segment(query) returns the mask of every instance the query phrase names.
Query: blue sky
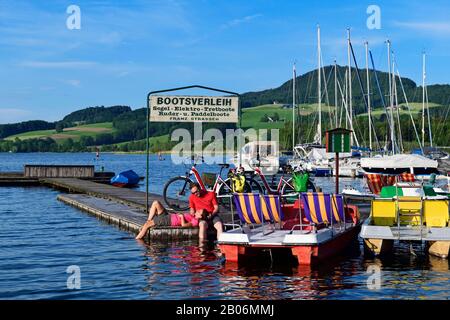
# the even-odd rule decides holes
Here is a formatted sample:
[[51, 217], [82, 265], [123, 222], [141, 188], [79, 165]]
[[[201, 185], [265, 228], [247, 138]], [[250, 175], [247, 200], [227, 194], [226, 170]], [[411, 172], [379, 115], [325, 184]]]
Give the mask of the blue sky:
[[[350, 27], [359, 65], [365, 65], [363, 41], [368, 40], [378, 69], [387, 69], [385, 39], [391, 39], [401, 75], [421, 83], [421, 52], [427, 51], [427, 83], [450, 83], [450, 3], [446, 1], [346, 1], [230, 0], [108, 1], [104, 0], [90, 1], [42, 1], [0, 0], [0, 124], [33, 119], [58, 120], [71, 111], [86, 107], [100, 105], [129, 105], [134, 109], [144, 106], [148, 91], [192, 84], [200, 84], [240, 92], [253, 91], [276, 87], [291, 77], [292, 63], [297, 60], [297, 73], [302, 74], [316, 67], [316, 25], [320, 24], [322, 32], [322, 56], [325, 64], [331, 64], [335, 58], [341, 64], [347, 64], [346, 28]], [[81, 30], [70, 30], [66, 28], [67, 8], [72, 3], [81, 8]], [[369, 30], [366, 25], [367, 15], [366, 10], [373, 3], [381, 8], [381, 30]]]

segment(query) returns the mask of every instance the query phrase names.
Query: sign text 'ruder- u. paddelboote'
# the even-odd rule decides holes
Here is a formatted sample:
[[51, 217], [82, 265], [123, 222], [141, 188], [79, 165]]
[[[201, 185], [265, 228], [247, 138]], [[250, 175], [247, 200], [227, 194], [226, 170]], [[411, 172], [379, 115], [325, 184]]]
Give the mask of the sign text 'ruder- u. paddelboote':
[[150, 101], [150, 121], [155, 122], [211, 122], [234, 123], [238, 123], [238, 97], [208, 96], [151, 96]]

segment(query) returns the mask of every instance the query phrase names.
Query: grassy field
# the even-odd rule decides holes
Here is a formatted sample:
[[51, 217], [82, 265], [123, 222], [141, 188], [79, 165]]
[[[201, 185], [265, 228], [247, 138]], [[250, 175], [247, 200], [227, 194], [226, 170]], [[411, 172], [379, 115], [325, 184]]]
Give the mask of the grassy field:
[[5, 140], [14, 140], [17, 138], [21, 140], [36, 138], [46, 138], [48, 137], [53, 139], [56, 141], [71, 138], [75, 140], [80, 138], [82, 136], [94, 136], [105, 133], [112, 133], [114, 130], [111, 122], [106, 122], [104, 123], [100, 123], [84, 125], [74, 127], [66, 128], [62, 131], [64, 132], [57, 133], [56, 130], [48, 130], [32, 131], [20, 134], [7, 137]]
[[[164, 135], [151, 137], [149, 138], [150, 144], [151, 146], [158, 145], [164, 143], [165, 143], [170, 140], [169, 134]], [[115, 144], [113, 144], [120, 147], [131, 142], [140, 142], [145, 141], [145, 139], [141, 139], [141, 140], [128, 141]]]
[[[413, 116], [417, 116], [422, 110], [422, 103], [409, 103], [409, 106], [411, 110], [411, 112]], [[375, 108], [372, 112], [372, 116], [377, 118], [379, 117], [386, 112], [383, 108]], [[405, 115], [403, 114], [409, 115], [409, 112], [407, 108], [406, 104], [401, 104], [402, 109], [400, 111], [400, 115]], [[429, 108], [436, 108], [441, 107], [443, 106], [433, 103], [429, 103]], [[363, 117], [367, 117], [367, 113], [357, 115]]]
[[[242, 128], [253, 128], [258, 129], [263, 128], [270, 129], [274, 128], [281, 129], [284, 125], [285, 121], [292, 121], [292, 108], [282, 108], [282, 106], [278, 104], [269, 104], [255, 107], [242, 109]], [[300, 110], [300, 115], [308, 115], [318, 110], [318, 104], [299, 104]], [[279, 116], [279, 121], [275, 122], [264, 122], [260, 120], [266, 115], [272, 118], [276, 112]], [[322, 112], [328, 112], [336, 108], [322, 105]], [[298, 106], [295, 112], [297, 113]]]

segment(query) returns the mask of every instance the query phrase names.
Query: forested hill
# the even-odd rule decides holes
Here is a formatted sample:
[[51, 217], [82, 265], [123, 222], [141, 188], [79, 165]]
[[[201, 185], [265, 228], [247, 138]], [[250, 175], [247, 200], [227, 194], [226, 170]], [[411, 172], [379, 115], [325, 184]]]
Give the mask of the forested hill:
[[[242, 105], [244, 108], [276, 103], [287, 104], [292, 104], [292, 79], [278, 87], [257, 92], [248, 92], [241, 95]], [[317, 69], [306, 73], [296, 78], [296, 99], [297, 103], [304, 104], [317, 103], [318, 99], [317, 95], [318, 81], [317, 76], [318, 74]], [[378, 107], [383, 106], [376, 79], [378, 79], [385, 103], [389, 92], [388, 73], [379, 71], [369, 71], [369, 77], [371, 84], [371, 101], [373, 106]], [[351, 68], [352, 82], [352, 100], [354, 107], [354, 112], [357, 114], [366, 112], [360, 84], [357, 77], [357, 70], [358, 70], [364, 91], [366, 91], [366, 71], [361, 69]], [[325, 66], [322, 72], [322, 103], [327, 104], [334, 105], [335, 84], [334, 83], [334, 66]], [[441, 105], [448, 105], [450, 96], [450, 85], [431, 85], [427, 86], [429, 102]], [[417, 86], [415, 82], [407, 78], [402, 77], [402, 82], [408, 102], [422, 102], [422, 86]], [[338, 66], [337, 71], [337, 76], [341, 89], [345, 94], [345, 75], [348, 67]], [[403, 103], [405, 101], [398, 76], [396, 79], [399, 103]], [[338, 98], [342, 97], [338, 88]]]
[[0, 125], [0, 139], [17, 134], [30, 131], [55, 129], [55, 123], [41, 120], [34, 120], [12, 124], [6, 124]]
[[92, 107], [76, 111], [71, 113], [63, 118], [61, 122], [70, 123], [75, 123], [77, 122], [87, 124], [91, 123], [110, 122], [114, 120], [118, 116], [124, 113], [130, 112], [131, 108], [128, 106], [113, 106], [105, 108], [104, 105], [100, 107]]
[[[146, 108], [133, 110], [128, 106], [119, 106], [108, 107], [100, 106], [86, 108], [73, 112], [56, 122], [48, 122], [41, 120], [29, 121], [13, 124], [0, 124], [0, 152], [57, 151], [85, 151], [94, 146], [102, 146], [106, 150], [144, 150], [146, 131]], [[244, 110], [242, 114], [242, 128], [271, 128], [286, 129], [281, 131], [282, 139], [289, 141], [289, 123], [292, 113], [284, 104], [292, 104], [292, 79], [277, 88], [241, 94], [241, 100]], [[450, 85], [429, 85], [428, 92], [433, 131], [441, 145], [450, 145], [450, 136], [444, 134], [450, 126], [448, 119], [449, 109]], [[387, 103], [389, 89], [387, 72], [370, 72], [371, 88], [371, 100], [374, 111], [374, 122], [380, 140], [386, 135], [386, 123], [382, 99]], [[296, 82], [296, 102], [302, 104], [302, 120], [313, 123], [317, 107], [317, 69], [297, 77]], [[354, 119], [358, 134], [364, 133], [366, 109], [362, 91], [365, 91], [365, 70], [359, 70], [363, 90], [361, 90], [356, 69], [352, 67], [352, 100], [354, 113], [359, 116]], [[422, 111], [422, 88], [409, 78], [396, 78], [399, 104], [405, 103], [402, 86], [413, 109], [417, 124], [420, 128], [419, 118]], [[176, 128], [193, 128], [191, 123], [150, 123], [150, 136], [155, 138], [154, 150], [166, 150], [170, 148], [169, 134]], [[323, 120], [328, 121], [328, 114], [334, 107], [334, 66], [323, 67], [322, 106], [331, 106], [323, 109]], [[347, 67], [338, 66], [337, 71], [340, 87], [345, 93], [345, 75]], [[403, 104], [400, 114], [403, 128], [408, 128], [410, 119]], [[222, 129], [234, 127], [234, 124], [218, 124], [212, 123], [203, 125], [204, 130], [213, 127]], [[415, 138], [412, 129], [403, 135], [403, 140], [413, 142]], [[310, 131], [308, 126], [298, 129], [298, 134], [306, 135]], [[338, 105], [341, 105], [341, 96], [338, 94]], [[379, 90], [376, 79], [380, 86]]]
[[80, 124], [89, 124], [107, 122], [111, 122], [122, 114], [127, 113], [132, 111], [129, 106], [112, 106], [110, 107], [98, 106], [96, 107], [90, 107], [73, 112], [66, 116], [62, 120], [55, 122], [49, 122], [41, 120], [36, 120], [28, 121], [12, 124], [0, 124], [0, 139], [10, 136], [32, 131], [57, 129], [58, 127], [62, 129], [65, 128]]

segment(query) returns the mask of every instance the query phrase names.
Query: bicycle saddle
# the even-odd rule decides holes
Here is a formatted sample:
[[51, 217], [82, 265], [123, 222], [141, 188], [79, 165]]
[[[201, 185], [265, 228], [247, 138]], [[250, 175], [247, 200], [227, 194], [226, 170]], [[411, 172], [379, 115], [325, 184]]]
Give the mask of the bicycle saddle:
[[231, 165], [227, 164], [221, 163], [223, 164], [218, 164], [219, 166], [225, 168], [229, 168], [230, 166]]

